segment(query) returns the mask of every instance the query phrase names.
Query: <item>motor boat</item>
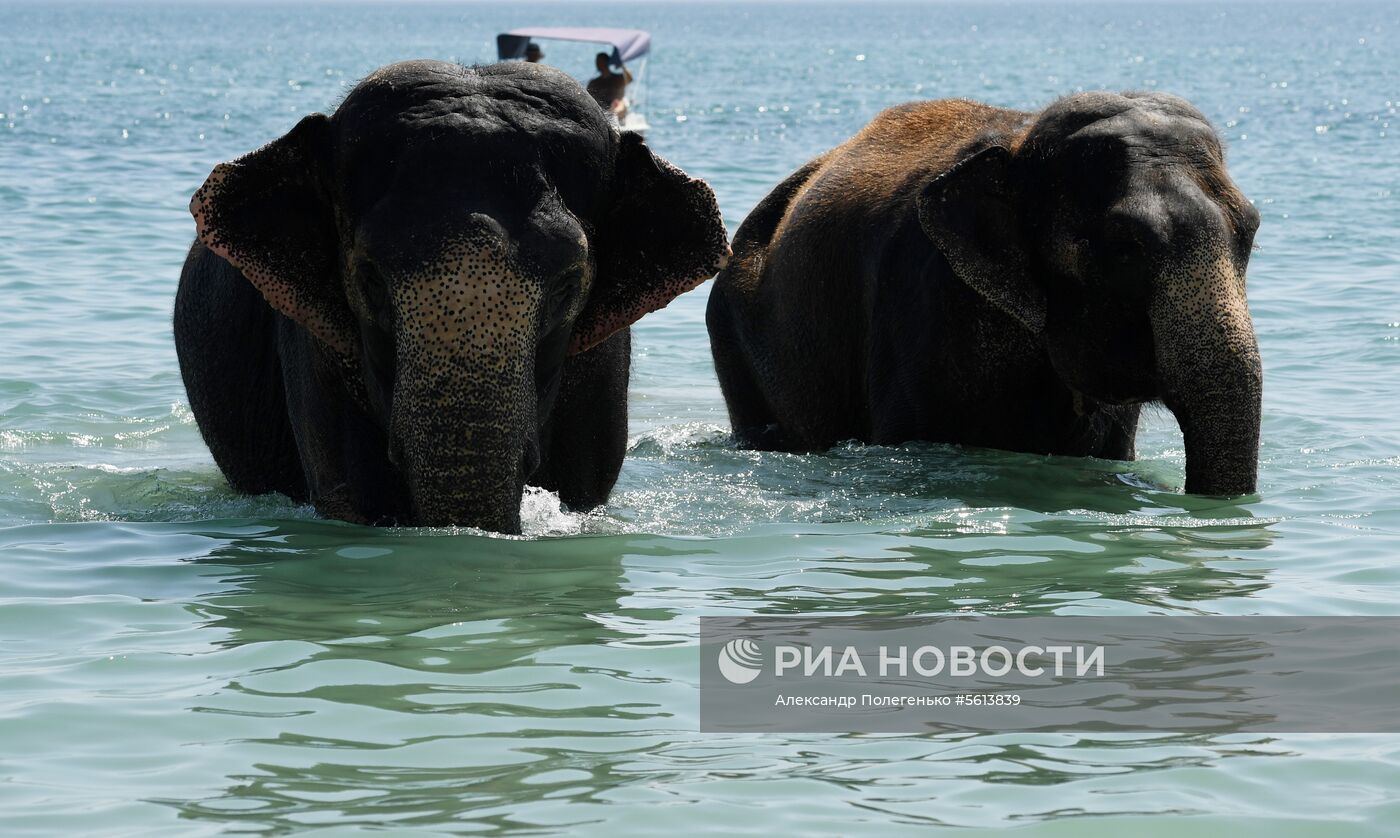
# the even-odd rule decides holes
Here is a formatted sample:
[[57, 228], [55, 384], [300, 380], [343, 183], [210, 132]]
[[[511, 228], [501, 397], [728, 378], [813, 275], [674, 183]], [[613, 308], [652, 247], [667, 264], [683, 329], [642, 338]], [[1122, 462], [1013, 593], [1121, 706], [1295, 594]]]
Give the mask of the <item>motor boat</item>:
[[498, 60], [525, 60], [531, 42], [549, 40], [582, 42], [602, 44], [612, 47], [609, 63], [614, 71], [624, 73], [631, 71], [632, 79], [628, 85], [621, 115], [611, 114], [621, 130], [643, 133], [650, 127], [644, 114], [645, 88], [644, 76], [651, 43], [650, 33], [641, 30], [587, 27], [529, 27], [504, 32], [497, 36]]

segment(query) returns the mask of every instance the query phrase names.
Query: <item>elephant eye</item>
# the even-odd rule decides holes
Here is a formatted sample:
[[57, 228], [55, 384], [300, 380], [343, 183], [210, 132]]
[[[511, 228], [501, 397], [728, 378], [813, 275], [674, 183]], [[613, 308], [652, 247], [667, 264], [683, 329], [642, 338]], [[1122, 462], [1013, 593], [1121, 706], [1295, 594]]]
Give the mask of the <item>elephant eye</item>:
[[1154, 247], [1146, 230], [1130, 223], [1120, 222], [1109, 226], [1095, 248], [1105, 266], [1120, 269], [1140, 266], [1148, 258]]
[[376, 320], [387, 319], [392, 308], [388, 283], [378, 269], [369, 260], [360, 260], [356, 265], [354, 274], [362, 296], [371, 316]]
[[1091, 272], [1094, 266], [1093, 261], [1095, 257], [1095, 249], [1090, 241], [1085, 238], [1079, 238], [1074, 241], [1071, 247], [1072, 261], [1072, 268], [1070, 272], [1075, 279], [1081, 278]]
[[557, 306], [563, 307], [568, 305], [577, 295], [582, 285], [584, 276], [584, 269], [578, 265], [565, 271], [551, 290], [551, 298]]

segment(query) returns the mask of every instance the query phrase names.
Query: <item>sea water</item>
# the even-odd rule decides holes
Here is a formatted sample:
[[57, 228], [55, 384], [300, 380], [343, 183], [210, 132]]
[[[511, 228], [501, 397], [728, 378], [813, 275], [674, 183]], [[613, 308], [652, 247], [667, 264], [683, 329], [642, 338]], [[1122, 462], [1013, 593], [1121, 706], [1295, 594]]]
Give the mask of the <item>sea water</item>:
[[[0, 833], [187, 834], [371, 827], [492, 833], [924, 834], [934, 826], [1019, 827], [1025, 835], [1392, 834], [1400, 822], [1400, 740], [1397, 736], [1096, 734], [720, 735], [697, 733], [699, 615], [1192, 614], [1400, 614], [1400, 8], [1390, 4], [1257, 3], [771, 4], [680, 3], [190, 4], [0, 4], [0, 701]], [[491, 61], [495, 32], [526, 25], [610, 25], [654, 32], [644, 107], [654, 150], [714, 185], [731, 231], [786, 173], [852, 134], [883, 107], [919, 98], [962, 97], [1031, 110], [1078, 89], [1174, 91], [1201, 107], [1227, 141], [1230, 172], [1264, 217], [1248, 280], [1266, 380], [1259, 497], [1233, 503], [1182, 495], [1183, 441], [1169, 412], [1147, 411], [1137, 463], [1042, 457], [937, 445], [857, 446], [806, 456], [741, 451], [731, 445], [703, 324], [707, 284], [636, 327], [628, 458], [610, 504], [587, 516], [564, 512], [547, 492], [525, 497], [526, 538], [434, 529], [377, 530], [328, 521], [284, 498], [234, 496], [199, 439], [179, 377], [169, 328], [172, 296], [193, 229], [187, 199], [213, 167], [283, 134], [305, 113], [331, 110], [358, 78], [385, 62], [414, 58]], [[549, 62], [585, 74], [594, 47], [546, 44]]]

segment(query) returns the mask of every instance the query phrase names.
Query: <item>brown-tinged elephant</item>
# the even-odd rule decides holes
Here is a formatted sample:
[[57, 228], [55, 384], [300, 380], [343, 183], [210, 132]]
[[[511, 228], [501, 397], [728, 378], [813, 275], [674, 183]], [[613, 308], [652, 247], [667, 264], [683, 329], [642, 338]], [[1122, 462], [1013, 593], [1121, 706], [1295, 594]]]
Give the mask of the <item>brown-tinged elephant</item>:
[[1246, 300], [1245, 277], [1259, 215], [1227, 175], [1220, 139], [1201, 113], [1181, 98], [1155, 93], [1084, 93], [1064, 98], [1035, 114], [959, 100], [914, 103], [884, 111], [847, 143], [800, 168], [761, 202], [735, 235], [734, 256], [713, 287], [707, 315], [716, 367], [738, 441], [759, 448], [811, 451], [850, 438], [879, 444], [923, 440], [1041, 453], [1132, 459], [1140, 405], [1159, 400], [1175, 415], [1186, 439], [1186, 492], [1235, 496], [1256, 490], [1262, 368]]
[[630, 323], [715, 274], [727, 256], [726, 236], [712, 190], [652, 154], [637, 135], [620, 135], [575, 81], [557, 70], [525, 63], [472, 68], [422, 60], [384, 67], [359, 83], [332, 115], [308, 115], [282, 138], [214, 171], [190, 203], [198, 233], [181, 275], [174, 316], [176, 347], [193, 414], [216, 461], [234, 489], [309, 498], [324, 515], [358, 522], [462, 526], [518, 533], [521, 493], [527, 481], [553, 489], [574, 509], [591, 508], [608, 498], [625, 450]]

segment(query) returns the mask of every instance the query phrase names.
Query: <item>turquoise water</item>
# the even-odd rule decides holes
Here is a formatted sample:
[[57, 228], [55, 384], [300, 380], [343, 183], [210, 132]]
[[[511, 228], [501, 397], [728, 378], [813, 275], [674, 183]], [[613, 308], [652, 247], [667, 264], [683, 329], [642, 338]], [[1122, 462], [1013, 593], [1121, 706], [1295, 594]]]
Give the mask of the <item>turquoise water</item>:
[[[0, 589], [0, 832], [171, 834], [373, 828], [499, 833], [925, 834], [935, 826], [1014, 827], [1028, 835], [1390, 835], [1400, 823], [1400, 737], [1303, 735], [701, 735], [698, 731], [697, 617], [753, 614], [1400, 614], [1400, 265], [1400, 8], [1390, 5], [739, 5], [660, 3], [625, 5], [0, 5]], [[304, 113], [331, 107], [355, 79], [380, 64], [409, 57], [488, 60], [495, 31], [528, 24], [636, 25], [656, 34], [647, 110], [657, 151], [714, 184], [731, 230], [782, 175], [854, 132], [881, 107], [919, 97], [963, 96], [1030, 109], [1077, 88], [1163, 88], [1192, 98], [1228, 138], [1232, 174], [1264, 215], [1249, 286], [1267, 374], [1259, 498], [1233, 504], [1181, 496], [1183, 445], [1169, 413], [1149, 414], [1137, 464], [1045, 458], [926, 445], [797, 456], [737, 451], [729, 444], [703, 326], [706, 285], [637, 328], [629, 456], [611, 504], [590, 516], [563, 513], [547, 493], [526, 497], [524, 540], [445, 530], [374, 530], [325, 521], [283, 498], [232, 496], [199, 439], [180, 384], [168, 326], [173, 291], [192, 227], [185, 203], [211, 167], [283, 133]], [[586, 66], [590, 49], [556, 48], [548, 60]]]

